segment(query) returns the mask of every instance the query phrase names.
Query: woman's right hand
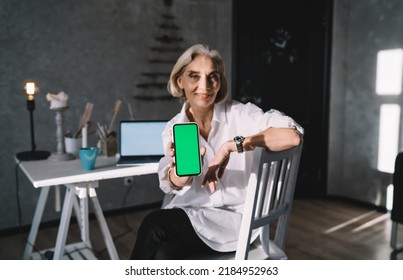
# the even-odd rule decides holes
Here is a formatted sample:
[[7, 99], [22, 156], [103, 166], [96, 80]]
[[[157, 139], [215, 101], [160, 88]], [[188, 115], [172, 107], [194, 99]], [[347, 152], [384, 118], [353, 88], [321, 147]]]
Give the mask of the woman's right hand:
[[188, 176], [182, 176], [180, 177], [176, 175], [174, 170], [175, 166], [174, 158], [175, 154], [173, 142], [169, 140], [168, 145], [168, 155], [172, 158], [171, 165], [171, 166], [168, 172], [168, 176], [170, 181], [174, 188], [175, 189], [180, 189], [184, 186], [190, 184], [192, 177]]
[[[168, 141], [168, 154], [172, 159], [171, 163], [171, 167], [168, 172], [169, 172], [168, 176], [170, 181], [174, 188], [179, 190], [180, 189], [186, 185], [190, 184], [193, 178], [193, 176], [180, 176], [180, 177], [176, 175], [174, 170], [175, 166], [174, 158], [175, 156], [174, 146], [172, 141]], [[200, 153], [202, 158], [202, 163], [206, 151], [205, 147], [201, 147], [200, 149]]]

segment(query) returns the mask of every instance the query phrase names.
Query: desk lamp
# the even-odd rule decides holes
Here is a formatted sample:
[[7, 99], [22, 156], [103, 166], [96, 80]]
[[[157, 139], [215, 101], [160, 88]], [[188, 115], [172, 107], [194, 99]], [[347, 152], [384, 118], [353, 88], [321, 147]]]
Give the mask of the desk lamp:
[[33, 112], [35, 109], [35, 93], [37, 93], [39, 89], [37, 85], [36, 85], [34, 81], [28, 81], [25, 85], [25, 90], [27, 97], [27, 108], [30, 113], [30, 120], [31, 142], [31, 151], [20, 152], [16, 154], [17, 159], [24, 161], [42, 160], [48, 158], [51, 152], [45, 151], [37, 151], [34, 136], [34, 129]]

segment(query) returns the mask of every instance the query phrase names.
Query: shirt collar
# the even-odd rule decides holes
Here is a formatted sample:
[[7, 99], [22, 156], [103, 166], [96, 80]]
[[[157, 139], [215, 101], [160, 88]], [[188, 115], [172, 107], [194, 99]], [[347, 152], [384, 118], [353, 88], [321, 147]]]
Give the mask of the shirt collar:
[[[225, 124], [227, 121], [226, 113], [227, 111], [227, 102], [222, 102], [224, 103], [214, 104], [214, 110], [212, 122], [216, 122]], [[189, 107], [190, 105], [188, 101], [186, 101], [182, 107], [180, 114], [180, 118], [179, 118], [178, 122], [188, 122], [190, 121], [187, 116], [186, 111]]]
[[224, 124], [227, 123], [226, 113], [227, 109], [227, 103], [225, 102], [221, 102], [223, 103], [215, 104], [214, 107], [213, 122], [216, 121], [216, 122]]

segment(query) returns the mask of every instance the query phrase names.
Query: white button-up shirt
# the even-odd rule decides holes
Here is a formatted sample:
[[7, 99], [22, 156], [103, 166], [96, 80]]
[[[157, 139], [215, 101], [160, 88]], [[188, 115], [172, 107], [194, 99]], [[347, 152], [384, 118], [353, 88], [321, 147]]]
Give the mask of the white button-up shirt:
[[167, 147], [172, 138], [170, 133], [175, 123], [189, 122], [186, 113], [189, 104], [185, 103], [180, 113], [169, 121], [162, 134], [164, 148], [166, 156], [162, 158], [159, 164], [159, 173], [160, 187], [165, 193], [175, 195], [165, 208], [182, 208], [188, 216], [198, 236], [212, 249], [223, 252], [236, 250], [237, 241], [240, 227], [244, 202], [253, 159], [253, 152], [232, 153], [223, 175], [218, 181], [216, 191], [212, 194], [208, 187], [201, 188], [202, 181], [207, 170], [207, 166], [217, 151], [223, 143], [239, 135], [246, 137], [260, 132], [270, 127], [279, 127], [296, 128], [301, 134], [304, 130], [291, 118], [274, 109], [265, 113], [258, 107], [250, 103], [244, 104], [234, 101], [214, 105], [214, 112], [208, 140], [199, 135], [200, 146], [206, 148], [206, 152], [203, 158], [202, 174], [193, 178], [191, 185], [185, 186], [179, 191], [173, 189], [167, 175], [172, 158], [167, 155]]

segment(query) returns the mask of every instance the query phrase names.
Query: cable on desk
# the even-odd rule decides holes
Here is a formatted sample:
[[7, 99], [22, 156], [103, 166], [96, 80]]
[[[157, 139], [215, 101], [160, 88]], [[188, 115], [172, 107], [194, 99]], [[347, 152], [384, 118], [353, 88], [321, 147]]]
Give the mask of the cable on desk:
[[[15, 171], [16, 191], [17, 210], [18, 214], [18, 223], [20, 231], [22, 231], [22, 220], [21, 207], [19, 189], [19, 171], [18, 173], [20, 162], [21, 164], [21, 160], [18, 160], [16, 164]], [[45, 255], [40, 252], [36, 247], [27, 240], [26, 239], [26, 243], [27, 243], [33, 248], [33, 252], [34, 251], [40, 255], [42, 259], [47, 259]]]
[[[121, 209], [125, 209], [124, 208], [126, 205], [126, 201], [133, 187], [133, 185], [129, 186], [125, 194], [124, 195], [122, 202]], [[124, 215], [125, 224], [128, 230], [133, 231], [133, 229], [129, 224], [128, 220], [127, 215]]]
[[18, 161], [16, 164], [15, 171], [16, 189], [16, 195], [17, 205], [18, 219], [18, 223], [20, 230], [22, 229], [21, 206], [20, 202], [19, 189], [19, 184], [18, 175], [19, 165], [21, 161], [22, 160], [18, 160]]
[[[127, 229], [127, 230], [113, 237], [112, 239], [114, 243], [120, 238], [131, 232], [135, 233], [134, 232], [134, 230], [130, 225], [128, 221], [128, 216], [126, 213], [124, 216], [125, 225]], [[121, 208], [122, 209], [125, 207], [127, 198], [133, 186], [132, 184], [131, 186], [129, 186], [123, 198]], [[102, 255], [107, 249], [105, 246], [104, 248], [96, 252], [98, 255]]]
[[[20, 231], [22, 231], [22, 219], [20, 198], [19, 189], [19, 171], [18, 173], [20, 162], [21, 164], [21, 160], [18, 160], [15, 167], [15, 171], [16, 191], [16, 197], [17, 205], [18, 219], [18, 223]], [[45, 254], [43, 254], [32, 244], [27, 240], [26, 239], [26, 243], [30, 245], [33, 249], [33, 251], [34, 251], [40, 255], [42, 259], [48, 259]]]
[[[122, 237], [129, 233], [134, 233], [135, 235], [135, 231], [134, 228], [130, 226], [128, 219], [129, 214], [127, 213], [123, 215], [125, 223], [127, 230], [111, 238], [115, 244], [117, 240]], [[122, 208], [123, 210], [126, 205], [127, 199], [129, 195], [129, 194], [134, 186], [132, 185], [128, 187], [126, 193], [124, 194], [121, 206], [121, 210]], [[93, 251], [99, 256], [100, 256], [105, 252], [107, 251], [107, 248], [105, 247], [100, 250], [95, 251], [93, 248]]]

